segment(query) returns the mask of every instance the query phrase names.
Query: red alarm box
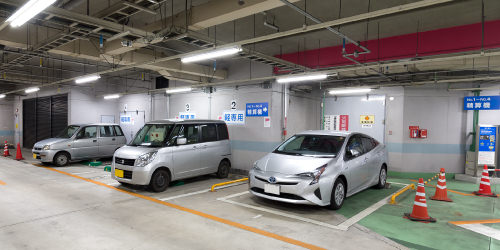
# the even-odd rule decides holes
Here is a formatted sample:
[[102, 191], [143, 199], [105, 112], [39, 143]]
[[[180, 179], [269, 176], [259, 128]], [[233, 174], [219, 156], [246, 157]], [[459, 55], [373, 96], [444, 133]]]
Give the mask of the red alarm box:
[[419, 133], [420, 136], [418, 137], [423, 138], [427, 138], [427, 129], [420, 129], [419, 132]]

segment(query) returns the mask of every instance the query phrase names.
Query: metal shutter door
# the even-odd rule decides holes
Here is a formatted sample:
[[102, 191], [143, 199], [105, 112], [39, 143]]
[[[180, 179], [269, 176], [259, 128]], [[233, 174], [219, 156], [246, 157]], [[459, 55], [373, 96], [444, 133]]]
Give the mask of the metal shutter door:
[[66, 95], [60, 95], [58, 96], [52, 96], [51, 109], [51, 137], [53, 137], [57, 136], [60, 132], [64, 130], [68, 124], [68, 96]]
[[37, 141], [40, 141], [51, 137], [51, 98], [49, 97], [43, 97], [41, 98], [37, 98], [36, 103], [36, 137]]
[[32, 148], [33, 146], [36, 142], [36, 99], [26, 99], [28, 100], [23, 100], [23, 146], [27, 148]]

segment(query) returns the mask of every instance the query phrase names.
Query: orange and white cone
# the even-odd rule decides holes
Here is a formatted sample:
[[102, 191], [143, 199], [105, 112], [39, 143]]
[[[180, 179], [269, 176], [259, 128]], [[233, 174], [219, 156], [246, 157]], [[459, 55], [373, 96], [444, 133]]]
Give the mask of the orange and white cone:
[[426, 199], [425, 193], [424, 182], [422, 178], [419, 178], [419, 182], [417, 188], [416, 194], [414, 202], [413, 210], [411, 214], [407, 213], [406, 212], [404, 217], [413, 221], [424, 222], [436, 222], [436, 219], [433, 218], [428, 215]]
[[4, 152], [3, 156], [6, 157], [10, 156], [10, 153], [8, 147], [8, 143], [9, 142], [5, 141]]
[[495, 197], [496, 199], [497, 195], [496, 194], [491, 192], [490, 179], [487, 165], [484, 165], [484, 168], [482, 173], [482, 177], [480, 183], [479, 190], [474, 192], [472, 192], [476, 195], [480, 196]]
[[447, 197], [447, 190], [445, 173], [445, 169], [441, 167], [438, 182], [436, 187], [436, 191], [434, 196], [429, 198], [433, 200], [452, 202], [452, 200]]

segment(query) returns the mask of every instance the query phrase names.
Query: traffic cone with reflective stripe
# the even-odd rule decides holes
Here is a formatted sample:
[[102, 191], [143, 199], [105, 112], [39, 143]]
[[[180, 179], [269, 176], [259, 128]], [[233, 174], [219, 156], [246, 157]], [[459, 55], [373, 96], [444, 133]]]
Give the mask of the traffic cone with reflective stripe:
[[491, 190], [489, 178], [488, 169], [487, 165], [484, 165], [484, 168], [482, 173], [482, 177], [480, 182], [479, 191], [472, 192], [476, 195], [481, 196], [493, 197], [497, 197], [497, 195], [496, 194], [491, 192]]
[[445, 169], [441, 167], [435, 194], [432, 198], [431, 196], [430, 199], [434, 200], [451, 202], [453, 201], [447, 197], [447, 190], [445, 173]]
[[419, 178], [419, 181], [417, 189], [413, 207], [413, 210], [411, 214], [407, 213], [406, 212], [404, 217], [413, 221], [424, 222], [436, 222], [436, 219], [433, 218], [428, 215], [426, 200], [424, 184], [423, 178]]
[[17, 144], [16, 160], [24, 160], [24, 158], [23, 158], [20, 146], [20, 143]]
[[10, 156], [10, 153], [8, 147], [8, 143], [9, 142], [5, 141], [4, 152], [3, 156], [6, 157]]

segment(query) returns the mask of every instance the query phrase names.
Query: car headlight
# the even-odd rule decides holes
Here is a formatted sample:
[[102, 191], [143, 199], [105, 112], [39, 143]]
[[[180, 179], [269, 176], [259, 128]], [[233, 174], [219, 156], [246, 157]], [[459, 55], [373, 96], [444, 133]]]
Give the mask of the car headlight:
[[45, 150], [50, 150], [50, 145], [45, 145], [45, 147], [44, 145], [42, 149]]
[[147, 153], [139, 156], [137, 160], [136, 161], [136, 167], [144, 167], [152, 162], [156, 158], [157, 152], [158, 151], [154, 151], [154, 152]]
[[312, 182], [308, 185], [312, 185], [318, 183], [319, 181], [320, 176], [322, 175], [325, 170], [327, 166], [327, 164], [324, 165], [316, 169], [312, 172], [308, 172], [302, 173], [296, 175], [297, 177], [308, 178], [313, 178]]

